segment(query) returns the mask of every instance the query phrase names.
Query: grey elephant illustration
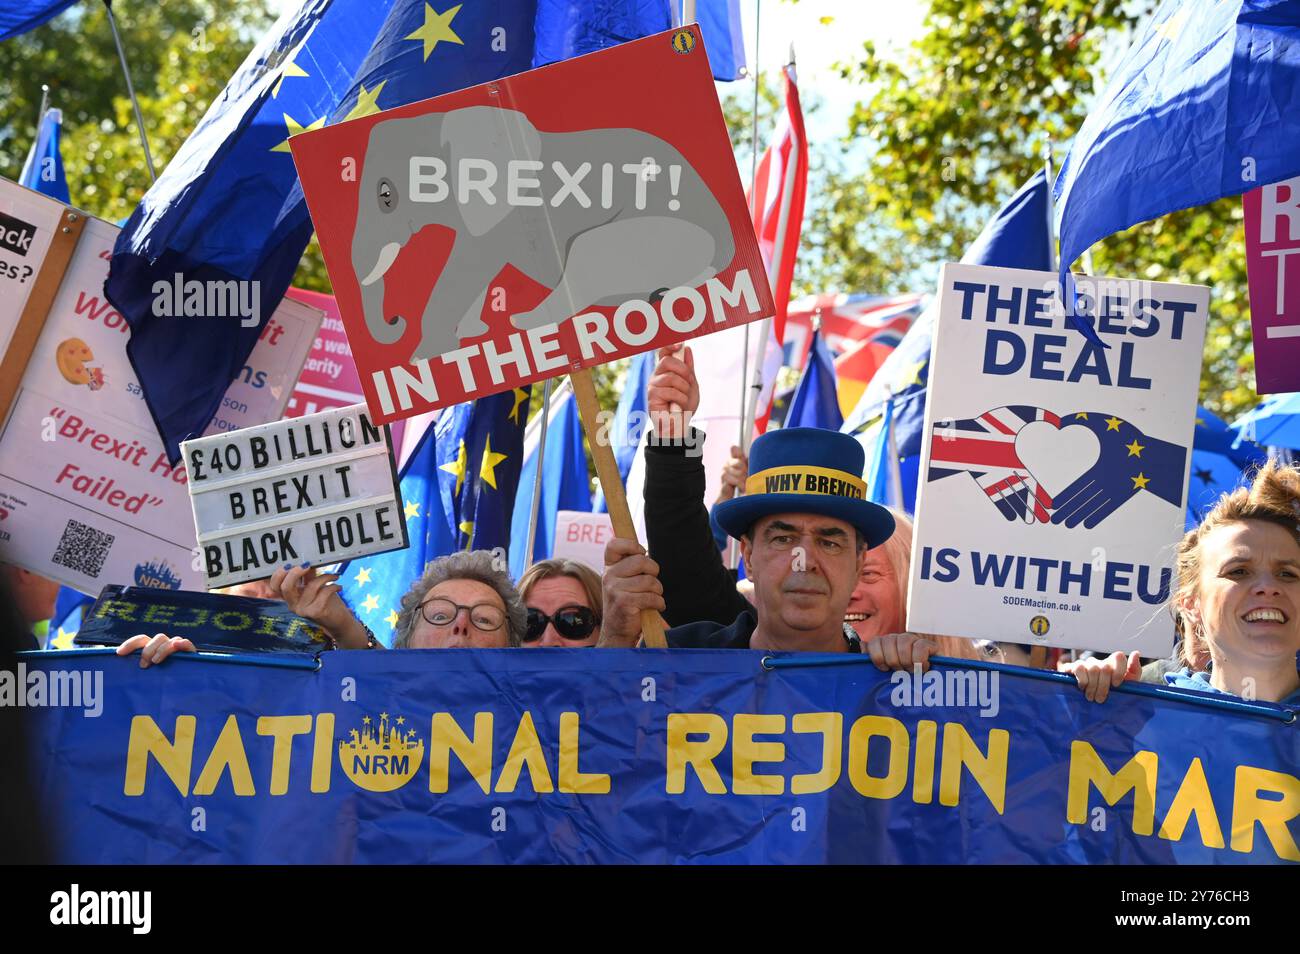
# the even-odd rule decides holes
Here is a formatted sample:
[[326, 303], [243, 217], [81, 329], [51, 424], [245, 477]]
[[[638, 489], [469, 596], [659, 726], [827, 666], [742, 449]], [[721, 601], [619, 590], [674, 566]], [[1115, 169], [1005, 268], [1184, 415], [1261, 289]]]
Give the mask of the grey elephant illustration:
[[[488, 330], [480, 317], [492, 280], [509, 264], [552, 291], [533, 309], [516, 313], [506, 304], [513, 327], [523, 330], [558, 323], [593, 306], [615, 306], [633, 298], [648, 300], [663, 289], [698, 285], [724, 270], [734, 257], [734, 243], [726, 215], [702, 179], [673, 146], [646, 132], [628, 129], [600, 129], [568, 133], [540, 133], [522, 112], [480, 105], [437, 115], [383, 121], [373, 127], [363, 167], [358, 215], [350, 254], [361, 285], [366, 326], [377, 343], [393, 344], [406, 332], [406, 318], [384, 312], [385, 275], [413, 234], [432, 223], [456, 230], [453, 248], [420, 317], [421, 339], [410, 359], [433, 358]], [[507, 170], [519, 181], [507, 183]]]

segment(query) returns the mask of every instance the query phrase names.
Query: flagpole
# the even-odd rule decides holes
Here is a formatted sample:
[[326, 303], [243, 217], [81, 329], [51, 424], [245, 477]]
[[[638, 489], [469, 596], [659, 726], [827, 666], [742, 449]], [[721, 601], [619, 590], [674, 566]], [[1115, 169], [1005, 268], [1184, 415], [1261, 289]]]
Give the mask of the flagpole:
[[[751, 220], [756, 210], [756, 182], [758, 155], [757, 148], [757, 125], [758, 119], [760, 68], [760, 45], [761, 0], [755, 0], [755, 46], [754, 69], [754, 90], [751, 117], [751, 183], [749, 192]], [[749, 371], [748, 367], [750, 336], [750, 323], [746, 323], [744, 327], [742, 361], [740, 415], [738, 439], [737, 444], [745, 449], [746, 433], [746, 408], [747, 404]], [[730, 562], [734, 569], [735, 564], [733, 543], [733, 555]]]
[[42, 98], [38, 118], [38, 127], [48, 109], [49, 97], [49, 90], [50, 88], [48, 84], [42, 84]]
[[[791, 150], [791, 161], [785, 169], [785, 178], [782, 184], [782, 200], [778, 218], [772, 258], [768, 266], [769, 283], [772, 287], [774, 298], [778, 293], [775, 287], [780, 273], [781, 257], [789, 224], [790, 211], [793, 197], [793, 182], [797, 169], [796, 152], [804, 144], [795, 142]], [[748, 396], [741, 447], [744, 452], [748, 452], [756, 419], [757, 403], [764, 386], [763, 376], [767, 347], [774, 319], [770, 317], [763, 320], [755, 355], [755, 368], [753, 380]], [[789, 61], [785, 67], [792, 70], [795, 65], [794, 48], [791, 43]], [[793, 126], [790, 132], [793, 140], [794, 132]]]
[[547, 378], [544, 385], [539, 441], [537, 447], [537, 465], [533, 489], [526, 542], [526, 554], [525, 569], [533, 564], [535, 553], [535, 540], [542, 482], [544, 459], [549, 418], [550, 405], [554, 378]]
[[1053, 191], [1054, 174], [1053, 169], [1053, 144], [1050, 136], [1046, 142], [1044, 149], [1044, 167], [1046, 179], [1047, 212], [1051, 270], [1054, 274], [1059, 271], [1059, 262], [1058, 239], [1055, 228], [1055, 213]]
[[146, 164], [152, 181], [156, 182], [156, 174], [139, 104], [134, 90], [128, 65], [118, 29], [115, 16], [112, 9], [112, 0], [103, 0], [125, 78], [128, 93], [132, 103], [136, 120], [139, 136], [144, 153]]
[[[760, 48], [761, 0], [755, 0], [754, 88], [751, 115], [751, 181], [749, 193], [751, 220], [756, 209], [756, 184], [758, 157], [757, 145], [758, 141], [757, 130], [759, 101], [760, 61]], [[745, 323], [743, 337], [740, 412], [737, 445], [747, 452], [746, 435], [746, 410], [748, 393], [750, 330], [750, 323]], [[738, 547], [737, 541], [733, 538], [729, 544], [726, 561], [728, 568], [735, 569], [739, 566]], [[736, 489], [737, 496], [743, 492], [741, 488]]]

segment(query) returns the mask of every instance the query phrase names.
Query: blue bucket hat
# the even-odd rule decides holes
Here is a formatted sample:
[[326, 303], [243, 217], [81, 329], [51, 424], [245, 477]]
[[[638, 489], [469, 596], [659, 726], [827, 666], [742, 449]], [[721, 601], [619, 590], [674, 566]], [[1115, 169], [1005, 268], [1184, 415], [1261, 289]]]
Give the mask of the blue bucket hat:
[[866, 457], [862, 445], [848, 434], [817, 428], [785, 428], [759, 436], [751, 446], [749, 475], [745, 485], [745, 494], [716, 505], [713, 512], [718, 524], [732, 537], [744, 536], [759, 518], [776, 513], [812, 513], [840, 519], [856, 527], [871, 548], [886, 542], [895, 530], [894, 518], [886, 508], [866, 500], [866, 485], [862, 477]]

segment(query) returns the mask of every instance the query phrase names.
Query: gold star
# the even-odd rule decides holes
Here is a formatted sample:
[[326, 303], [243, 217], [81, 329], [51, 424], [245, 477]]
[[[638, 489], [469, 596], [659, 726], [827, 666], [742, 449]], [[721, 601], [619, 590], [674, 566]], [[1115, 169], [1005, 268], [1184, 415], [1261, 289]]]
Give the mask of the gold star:
[[288, 132], [286, 139], [269, 151], [290, 153], [289, 139], [298, 134], [307, 131], [311, 131], [323, 127], [326, 118], [321, 118], [304, 127], [286, 113], [283, 116]]
[[490, 433], [486, 440], [481, 462], [480, 471], [480, 478], [494, 489], [498, 489], [494, 469], [498, 464], [507, 459], [507, 455], [495, 453], [490, 450]]
[[384, 621], [392, 628], [394, 628], [399, 618], [399, 616], [395, 610], [390, 609], [390, 612]]
[[426, 62], [439, 41], [445, 41], [463, 45], [463, 41], [451, 28], [451, 21], [461, 8], [461, 3], [442, 14], [438, 13], [426, 2], [423, 26], [402, 39], [423, 41], [423, 60]]
[[362, 602], [361, 607], [368, 613], [377, 609], [378, 603], [378, 599], [376, 595], [372, 593]]
[[296, 64], [295, 60], [297, 53], [295, 52], [286, 62], [273, 88], [272, 93], [273, 98], [277, 97], [284, 79], [290, 77], [307, 77], [310, 75]]
[[1126, 446], [1129, 453], [1128, 456], [1135, 456], [1140, 457], [1140, 452], [1146, 448], [1142, 445], [1140, 445], [1135, 438], [1132, 443]]
[[380, 112], [381, 108], [377, 105], [377, 99], [387, 81], [383, 80], [372, 90], [368, 90], [362, 83], [357, 101], [342, 121], [347, 121]]
[[466, 548], [467, 550], [471, 548], [474, 529], [474, 525], [473, 521], [464, 521], [459, 524], [459, 530], [466, 535], [467, 541]]
[[395, 721], [395, 725], [402, 725], [405, 721], [404, 717], [399, 716]]
[[420, 516], [418, 503], [409, 501], [406, 501], [404, 508], [404, 514], [407, 519], [415, 518]]
[[923, 359], [919, 361], [907, 366], [897, 382], [894, 390], [897, 392], [914, 385], [921, 386], [920, 373], [927, 363], [928, 359]]
[[69, 650], [74, 648], [73, 641], [77, 632], [76, 630], [68, 631], [59, 626], [56, 636], [48, 641], [46, 648], [48, 650]]
[[1146, 489], [1146, 486], [1149, 482], [1149, 478], [1146, 478], [1141, 472], [1136, 477], [1131, 478], [1134, 484], [1134, 489]]
[[363, 724], [368, 725], [371, 723], [371, 719], [369, 716], [365, 716], [364, 718], [363, 716]]
[[467, 468], [467, 455], [464, 440], [460, 441], [456, 460], [452, 463], [441, 465], [439, 469], [454, 474], [457, 478], [453, 495], [459, 495]]
[[359, 586], [363, 586], [371, 580], [371, 572], [370, 568], [360, 567], [354, 580]]
[[1106, 418], [1107, 430], [1110, 431], [1114, 431], [1118, 432], [1121, 424], [1123, 423], [1122, 420], [1113, 416], [1107, 419]]
[[1075, 415], [1075, 419], [1080, 419], [1087, 420], [1089, 415], [1085, 412], [1080, 412]]
[[529, 396], [530, 391], [520, 388], [513, 388], [514, 403], [512, 408], [508, 415], [508, 419], [515, 423], [519, 423], [518, 416], [518, 412], [521, 405]]

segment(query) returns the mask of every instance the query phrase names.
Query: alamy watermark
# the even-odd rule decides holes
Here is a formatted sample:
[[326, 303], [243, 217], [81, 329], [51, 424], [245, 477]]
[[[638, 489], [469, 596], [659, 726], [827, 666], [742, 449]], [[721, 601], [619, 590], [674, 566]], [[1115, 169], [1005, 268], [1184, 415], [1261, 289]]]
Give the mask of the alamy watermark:
[[98, 670], [65, 670], [42, 667], [29, 672], [24, 662], [18, 662], [14, 670], [0, 668], [0, 707], [70, 707], [83, 708], [83, 717], [98, 718], [103, 712], [103, 672]]
[[158, 317], [186, 317], [239, 318], [242, 327], [257, 327], [261, 321], [260, 284], [259, 280], [186, 280], [178, 271], [171, 281], [160, 279], [152, 285], [153, 296], [152, 313]]
[[895, 707], [978, 707], [981, 717], [996, 717], [1000, 710], [999, 693], [999, 673], [995, 670], [931, 669], [924, 672], [918, 663], [911, 672], [904, 670], [894, 671], [889, 679], [893, 686], [889, 699]]

